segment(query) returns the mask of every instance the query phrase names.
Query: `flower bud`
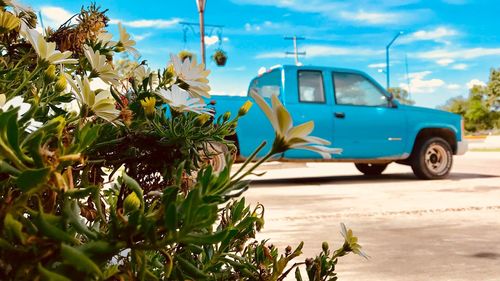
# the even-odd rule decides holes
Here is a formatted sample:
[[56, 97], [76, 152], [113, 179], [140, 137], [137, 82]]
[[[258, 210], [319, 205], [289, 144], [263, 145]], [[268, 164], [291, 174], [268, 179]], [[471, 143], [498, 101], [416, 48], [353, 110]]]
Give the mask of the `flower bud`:
[[126, 213], [130, 213], [131, 212], [139, 209], [141, 204], [140, 200], [135, 192], [132, 192], [126, 197], [123, 203], [124, 212]]
[[251, 101], [247, 100], [240, 108], [238, 112], [239, 117], [240, 116], [242, 116], [246, 115], [252, 106], [254, 104]]
[[329, 245], [326, 241], [322, 243], [322, 250], [325, 252], [327, 252], [329, 248]]
[[229, 112], [225, 112], [222, 117], [223, 121], [226, 122], [230, 119], [231, 115], [232, 114], [228, 111]]
[[46, 83], [50, 83], [56, 80], [57, 78], [56, 71], [56, 67], [53, 65], [49, 65], [47, 69], [44, 72], [44, 79]]
[[201, 126], [202, 126], [208, 122], [211, 117], [210, 115], [206, 114], [200, 114], [196, 119], [196, 125]]
[[118, 53], [126, 51], [124, 50], [126, 49], [122, 46], [116, 45], [114, 49], [114, 51]]
[[56, 92], [61, 92], [65, 90], [67, 85], [66, 77], [65, 76], [61, 74], [62, 75], [59, 75], [58, 79], [55, 85], [55, 88]]

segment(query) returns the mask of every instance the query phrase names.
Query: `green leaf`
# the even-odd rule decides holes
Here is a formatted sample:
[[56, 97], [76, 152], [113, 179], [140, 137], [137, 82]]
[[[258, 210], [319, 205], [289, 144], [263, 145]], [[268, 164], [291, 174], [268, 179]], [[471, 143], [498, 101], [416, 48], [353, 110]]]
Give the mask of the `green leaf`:
[[55, 240], [73, 244], [77, 244], [81, 242], [74, 237], [74, 236], [63, 230], [55, 225], [49, 220], [50, 216], [49, 214], [45, 214], [40, 211], [33, 221], [37, 228], [40, 233], [46, 236]]
[[165, 225], [167, 229], [171, 231], [175, 231], [176, 228], [177, 230], [177, 208], [175, 204], [171, 204], [166, 208], [165, 215]]
[[44, 136], [43, 130], [39, 133], [34, 133], [34, 136], [27, 141], [23, 146], [28, 152], [34, 161], [34, 164], [38, 167], [42, 167], [44, 166], [43, 161], [43, 159], [40, 153], [42, 144], [42, 140]]
[[193, 244], [201, 245], [208, 244], [216, 244], [222, 241], [227, 236], [229, 231], [227, 229], [211, 234], [193, 234], [185, 235], [187, 236], [181, 238], [180, 241], [181, 242], [188, 244], [192, 243]]
[[102, 278], [102, 273], [100, 269], [89, 257], [79, 250], [63, 243], [61, 246], [61, 254], [65, 262], [71, 265], [81, 272], [85, 272], [90, 274], [94, 274]]
[[295, 277], [296, 281], [303, 281], [300, 271], [301, 270], [297, 267], [295, 271]]
[[4, 223], [4, 229], [11, 240], [15, 240], [18, 239], [23, 245], [25, 241], [25, 235], [22, 231], [22, 223], [17, 220], [9, 213], [5, 216]]
[[17, 120], [17, 110], [13, 111], [8, 112], [12, 112], [9, 116], [7, 120], [7, 125], [6, 129], [7, 137], [8, 142], [12, 149], [20, 156], [21, 152], [19, 146], [19, 128]]
[[48, 180], [48, 177], [50, 173], [50, 168], [46, 167], [48, 168], [34, 169], [26, 170], [20, 174], [16, 181], [17, 186], [24, 192], [27, 192], [34, 188], [43, 184]]
[[180, 256], [181, 255], [176, 255], [175, 258], [180, 266], [183, 272], [187, 275], [191, 277], [195, 280], [207, 278], [207, 276], [204, 272], [188, 261]]
[[53, 281], [71, 281], [71, 279], [57, 273], [50, 271], [46, 269], [40, 264], [39, 263], [37, 267], [41, 276], [43, 277], [42, 280]]
[[79, 141], [77, 142], [79, 146], [79, 151], [83, 151], [93, 144], [97, 138], [98, 137], [101, 126], [91, 125], [91, 123], [88, 123], [87, 125], [82, 128], [78, 135]]

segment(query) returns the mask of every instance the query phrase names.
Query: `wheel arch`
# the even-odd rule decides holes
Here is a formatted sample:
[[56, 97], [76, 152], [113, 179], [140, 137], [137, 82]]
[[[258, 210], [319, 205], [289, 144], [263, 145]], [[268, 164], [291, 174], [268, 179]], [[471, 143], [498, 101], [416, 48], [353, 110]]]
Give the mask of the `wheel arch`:
[[434, 128], [424, 128], [420, 129], [418, 133], [416, 134], [412, 149], [412, 155], [419, 144], [430, 138], [435, 137], [439, 137], [445, 140], [450, 146], [452, 148], [453, 154], [457, 154], [457, 142], [456, 133], [452, 129], [448, 128], [438, 127]]

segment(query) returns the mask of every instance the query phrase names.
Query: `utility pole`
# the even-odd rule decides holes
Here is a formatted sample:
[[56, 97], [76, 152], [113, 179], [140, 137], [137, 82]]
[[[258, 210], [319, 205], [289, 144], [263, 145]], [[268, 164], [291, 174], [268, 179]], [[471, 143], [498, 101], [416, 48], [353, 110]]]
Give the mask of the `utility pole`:
[[207, 0], [196, 0], [196, 2], [199, 14], [200, 35], [201, 49], [201, 55], [202, 59], [203, 67], [206, 68], [205, 44], [204, 19], [204, 14], [206, 3]]
[[389, 50], [391, 46], [399, 36], [403, 34], [403, 33], [401, 30], [400, 32], [395, 35], [395, 36], [386, 47], [386, 74], [387, 90], [389, 90], [390, 86], [390, 69], [389, 54]]
[[288, 40], [293, 40], [294, 52], [286, 52], [286, 55], [294, 55], [295, 61], [296, 66], [300, 65], [300, 63], [298, 57], [300, 55], [304, 55], [305, 57], [306, 53], [304, 52], [298, 52], [297, 41], [298, 40], [305, 40], [305, 38], [303, 37], [298, 37], [295, 35], [291, 37], [286, 37], [283, 39]]
[[407, 54], [405, 54], [405, 60], [406, 74], [408, 89], [409, 100], [411, 100], [411, 90], [410, 81], [411, 83], [409, 76], [408, 61]]

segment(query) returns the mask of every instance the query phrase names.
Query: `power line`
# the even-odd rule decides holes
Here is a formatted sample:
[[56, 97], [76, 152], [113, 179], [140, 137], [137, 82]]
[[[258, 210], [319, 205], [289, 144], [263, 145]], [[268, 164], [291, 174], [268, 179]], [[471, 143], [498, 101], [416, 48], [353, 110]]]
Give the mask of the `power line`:
[[297, 40], [305, 40], [305, 38], [303, 37], [298, 37], [295, 35], [291, 37], [284, 37], [284, 40], [291, 40], [293, 41], [294, 51], [292, 52], [285, 52], [286, 55], [294, 55], [296, 65], [300, 65], [300, 63], [298, 57], [300, 55], [305, 56], [306, 54], [306, 52], [299, 52], [298, 49], [297, 44]]

